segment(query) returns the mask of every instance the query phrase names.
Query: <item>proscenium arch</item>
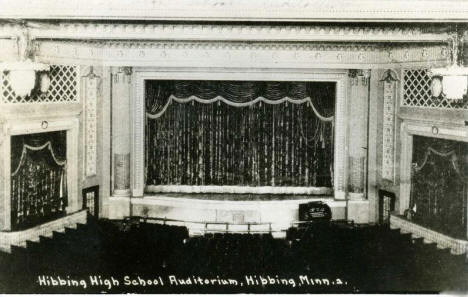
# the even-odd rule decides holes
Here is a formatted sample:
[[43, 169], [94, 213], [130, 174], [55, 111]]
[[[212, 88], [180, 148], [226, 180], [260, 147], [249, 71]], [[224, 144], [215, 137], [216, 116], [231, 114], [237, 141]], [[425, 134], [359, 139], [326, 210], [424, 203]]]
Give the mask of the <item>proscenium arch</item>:
[[286, 81], [331, 82], [336, 82], [335, 102], [335, 128], [334, 151], [334, 199], [345, 199], [347, 168], [346, 162], [347, 146], [346, 120], [347, 116], [347, 86], [348, 70], [312, 69], [267, 69], [230, 69], [214, 70], [209, 68], [203, 69], [198, 68], [179, 71], [175, 69], [147, 68], [134, 68], [133, 75], [133, 97], [131, 109], [131, 129], [132, 135], [131, 158], [131, 197], [143, 197], [145, 185], [144, 174], [145, 170], [144, 158], [145, 154], [144, 142], [145, 134], [145, 81], [150, 80], [216, 80]]

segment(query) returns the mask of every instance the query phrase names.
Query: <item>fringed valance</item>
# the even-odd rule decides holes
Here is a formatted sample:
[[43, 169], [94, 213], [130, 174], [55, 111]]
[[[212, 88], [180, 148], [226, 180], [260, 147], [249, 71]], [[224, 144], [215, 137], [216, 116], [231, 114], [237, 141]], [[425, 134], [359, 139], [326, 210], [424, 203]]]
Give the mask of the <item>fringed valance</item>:
[[430, 140], [426, 140], [427, 145], [431, 145], [426, 147], [424, 153], [420, 152], [418, 154], [415, 158], [419, 157], [421, 159], [417, 159], [414, 168], [414, 172], [417, 173], [421, 172], [425, 167], [427, 165], [431, 155], [436, 155], [436, 156], [445, 158], [450, 164], [453, 169], [461, 180], [462, 182], [467, 183], [468, 181], [468, 175], [464, 171], [468, 166], [463, 164], [465, 151], [460, 151], [459, 146], [456, 142], [447, 141], [443, 141], [444, 145], [438, 145], [436, 140], [432, 140], [428, 139]]
[[[12, 145], [11, 163], [12, 167], [11, 175], [16, 176], [27, 160], [28, 154], [33, 158], [39, 158], [44, 159], [49, 166], [57, 167], [63, 167], [66, 163], [66, 141], [65, 132], [57, 132], [53, 133], [49, 133], [29, 135], [20, 136], [16, 136], [16, 138]], [[34, 156], [31, 155], [32, 152], [39, 152]]]
[[304, 82], [265, 82], [257, 81], [253, 82], [233, 81], [160, 81], [148, 83], [146, 90], [146, 104], [147, 118], [154, 119], [161, 117], [166, 111], [169, 105], [174, 102], [181, 103], [189, 103], [194, 101], [204, 104], [210, 104], [220, 102], [235, 107], [246, 107], [258, 104], [280, 104], [284, 103], [299, 104], [307, 104], [321, 121], [333, 121], [333, 117], [334, 110], [324, 104], [323, 99], [325, 96], [329, 100], [330, 85]]

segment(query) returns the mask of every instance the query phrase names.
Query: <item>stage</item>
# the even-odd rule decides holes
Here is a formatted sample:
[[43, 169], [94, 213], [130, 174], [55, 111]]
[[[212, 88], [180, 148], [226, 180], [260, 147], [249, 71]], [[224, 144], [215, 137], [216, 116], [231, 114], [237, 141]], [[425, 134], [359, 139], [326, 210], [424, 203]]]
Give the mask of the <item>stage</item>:
[[[260, 195], [246, 194], [211, 194], [161, 193], [159, 194], [147, 194], [143, 198], [111, 197], [108, 206], [109, 212], [107, 216], [111, 219], [119, 220], [129, 216], [136, 216], [145, 218], [159, 218], [159, 223], [183, 226], [188, 227], [190, 235], [200, 235], [208, 232], [251, 233], [271, 233], [276, 237], [284, 237], [286, 230], [298, 221], [299, 205], [305, 203], [315, 201], [321, 201], [329, 206], [332, 212], [332, 220], [343, 220], [351, 218], [358, 224], [367, 221], [368, 202], [361, 200], [337, 200], [330, 196], [285, 195], [273, 194]], [[346, 213], [346, 204], [348, 204], [348, 213]]]

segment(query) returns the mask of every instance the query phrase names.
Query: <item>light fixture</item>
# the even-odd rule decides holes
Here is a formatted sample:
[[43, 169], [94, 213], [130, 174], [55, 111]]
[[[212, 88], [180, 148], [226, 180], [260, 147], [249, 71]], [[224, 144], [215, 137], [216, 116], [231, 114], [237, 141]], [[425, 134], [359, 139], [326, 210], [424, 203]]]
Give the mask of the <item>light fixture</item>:
[[443, 88], [442, 83], [442, 76], [434, 75], [433, 74], [431, 81], [431, 92], [433, 97], [437, 97], [438, 98], [441, 96]]
[[467, 94], [468, 88], [468, 69], [463, 67], [453, 65], [447, 68], [434, 69], [430, 70], [430, 74], [432, 78], [431, 83], [431, 88], [432, 96], [438, 98], [443, 97], [449, 100], [458, 101], [465, 99]]
[[460, 58], [458, 50], [459, 46], [459, 38], [457, 34], [454, 34], [449, 41], [449, 46], [451, 46], [451, 53], [448, 58], [448, 67], [431, 69], [428, 74], [431, 76], [431, 92], [433, 98], [444, 98], [450, 101], [455, 102], [463, 101], [467, 99], [468, 83], [468, 68], [461, 66]]
[[[41, 71], [49, 71], [50, 66], [46, 64], [32, 62], [30, 59], [24, 61], [8, 62], [0, 63], [0, 70], [8, 72], [8, 76], [11, 88], [17, 96], [24, 97], [30, 95], [36, 84], [36, 72]], [[50, 87], [50, 78], [48, 83]], [[41, 91], [43, 89], [41, 85]], [[46, 79], [43, 80], [46, 82]]]
[[47, 93], [48, 89], [50, 88], [51, 82], [49, 75], [47, 72], [44, 72], [39, 75], [40, 91], [43, 94]]

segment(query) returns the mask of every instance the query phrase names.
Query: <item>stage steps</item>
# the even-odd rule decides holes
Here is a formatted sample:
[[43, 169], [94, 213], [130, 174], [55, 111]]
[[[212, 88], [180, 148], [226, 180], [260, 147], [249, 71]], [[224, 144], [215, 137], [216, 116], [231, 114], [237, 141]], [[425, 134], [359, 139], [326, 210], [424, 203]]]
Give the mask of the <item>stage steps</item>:
[[6, 231], [0, 232], [0, 251], [9, 253], [12, 251], [12, 247], [26, 247], [28, 241], [38, 242], [41, 236], [44, 237], [53, 237], [54, 232], [59, 233], [65, 232], [65, 228], [76, 228], [77, 223], [86, 224], [87, 218], [87, 214], [86, 209], [66, 216], [26, 230], [7, 232]]
[[442, 249], [450, 249], [450, 252], [455, 255], [463, 255], [468, 258], [468, 240], [457, 239], [435, 231], [429, 229], [410, 221], [409, 221], [402, 217], [391, 214], [390, 217], [390, 228], [395, 230], [403, 234], [407, 234], [412, 238], [420, 238], [426, 243], [433, 243], [437, 248]]

